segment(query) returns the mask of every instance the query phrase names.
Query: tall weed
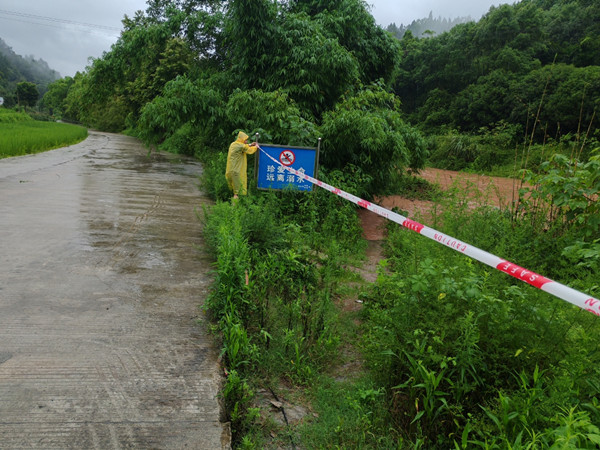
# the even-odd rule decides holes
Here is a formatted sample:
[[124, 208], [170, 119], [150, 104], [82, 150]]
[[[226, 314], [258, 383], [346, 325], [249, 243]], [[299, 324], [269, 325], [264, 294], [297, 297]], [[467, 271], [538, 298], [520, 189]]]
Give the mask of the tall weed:
[[251, 412], [249, 405], [252, 392], [239, 388], [251, 378], [268, 387], [271, 380], [287, 379], [296, 384], [307, 385], [335, 356], [340, 340], [337, 330], [338, 316], [333, 300], [339, 280], [346, 275], [342, 265], [360, 255], [360, 229], [356, 215], [345, 205], [341, 208], [348, 213], [328, 217], [321, 212], [333, 206], [331, 196], [290, 192], [268, 192], [241, 198], [235, 203], [219, 203], [206, 209], [203, 217], [205, 239], [216, 258], [216, 273], [213, 288], [206, 302], [206, 307], [220, 332], [225, 367], [242, 380], [233, 382], [238, 388], [227, 390], [227, 403], [238, 421], [235, 426], [235, 440], [240, 441], [247, 427], [246, 419], [236, 416], [238, 410]]
[[578, 234], [584, 238], [597, 237], [600, 229], [600, 204], [598, 196], [600, 192], [600, 154], [594, 155], [585, 163], [572, 159], [560, 154], [555, 154], [546, 162], [541, 165], [541, 170], [538, 174], [528, 170], [524, 172], [524, 180], [534, 187], [522, 189], [521, 196], [522, 205], [519, 211], [522, 215], [535, 222], [538, 226], [547, 227], [554, 225], [562, 225], [559, 231], [563, 233], [569, 232]]
[[[376, 385], [383, 387], [391, 422], [415, 446], [434, 447], [533, 448], [552, 444], [551, 439], [561, 433], [583, 448], [592, 448], [596, 438], [590, 419], [597, 416], [599, 374], [596, 368], [600, 360], [596, 341], [600, 336], [600, 329], [596, 318], [542, 292], [477, 263], [453, 251], [396, 226], [391, 226], [386, 245], [388, 271], [380, 272], [377, 282], [362, 296], [365, 302], [363, 347]], [[588, 269], [594, 260], [593, 241], [585, 247], [577, 243], [587, 235], [575, 219], [570, 222], [563, 211], [558, 224], [543, 217], [548, 231], [542, 232], [525, 217], [516, 219], [507, 211], [477, 206], [477, 198], [457, 188], [444, 199], [442, 207], [437, 207], [435, 221], [446, 233], [535, 270], [542, 266], [542, 272], [566, 283], [573, 283], [572, 272], [558, 257], [566, 244], [571, 243], [570, 255], [583, 255], [588, 248], [593, 257], [587, 259]], [[595, 281], [580, 270], [578, 282], [593, 290]], [[541, 183], [549, 183], [558, 177], [547, 177]], [[561, 407], [566, 414], [555, 415]]]

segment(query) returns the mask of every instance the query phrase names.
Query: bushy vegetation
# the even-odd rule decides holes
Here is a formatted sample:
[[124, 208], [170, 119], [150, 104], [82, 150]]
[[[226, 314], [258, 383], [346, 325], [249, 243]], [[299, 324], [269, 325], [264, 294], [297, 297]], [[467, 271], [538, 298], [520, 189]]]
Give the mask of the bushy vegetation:
[[[385, 93], [381, 88], [374, 86], [363, 90], [357, 95], [345, 99], [336, 106], [335, 110], [325, 114], [321, 129], [324, 141], [322, 163], [328, 167], [342, 170], [351, 165], [359, 168], [371, 177], [370, 181], [358, 195], [369, 195], [373, 193], [381, 193], [393, 186], [396, 186], [406, 167], [418, 170], [424, 166], [426, 153], [424, 140], [418, 132], [403, 121], [398, 99], [391, 94]], [[349, 136], [348, 130], [354, 130]]]
[[[289, 430], [297, 441], [310, 447], [487, 448], [549, 448], [555, 445], [594, 449], [600, 442], [600, 369], [597, 343], [600, 333], [597, 317], [392, 223], [385, 246], [387, 258], [380, 263], [377, 282], [359, 287], [363, 305], [360, 328], [348, 332], [350, 318], [336, 306], [358, 280], [343, 269], [358, 262], [352, 256], [363, 245], [351, 206], [323, 191], [308, 195], [255, 193], [240, 203], [218, 203], [209, 213], [205, 233], [216, 255], [218, 275], [208, 305], [222, 334], [225, 366], [235, 371], [228, 379], [225, 393], [239, 446], [264, 445], [272, 429], [254, 403], [252, 387], [279, 386], [281, 378], [302, 388], [319, 419], [307, 418], [302, 426]], [[434, 224], [448, 234], [594, 295], [600, 294], [597, 278], [600, 256], [597, 202], [600, 155], [593, 155], [586, 164], [559, 155], [524, 177], [531, 187], [522, 189], [518, 206], [504, 211], [488, 207], [482, 193], [455, 188], [443, 194], [432, 207]], [[364, 376], [337, 381], [331, 378], [331, 368], [342, 361], [334, 356], [349, 346], [365, 355]], [[352, 190], [340, 173], [327, 176], [329, 183]]]
[[489, 130], [483, 130], [478, 133], [460, 133], [455, 130], [450, 130], [440, 134], [428, 136], [426, 146], [430, 154], [428, 161], [430, 166], [442, 169], [471, 171], [493, 175], [509, 177], [518, 177], [522, 170], [538, 171], [541, 165], [553, 155], [558, 154], [562, 155], [568, 159], [574, 157], [587, 161], [593, 148], [598, 145], [598, 139], [594, 137], [567, 135], [557, 140], [548, 137], [545, 143], [537, 143], [525, 135], [520, 142], [515, 137], [514, 127], [504, 122]]
[[[595, 449], [600, 441], [598, 430], [600, 382], [596, 341], [600, 332], [597, 317], [570, 307], [540, 291], [518, 284], [435, 243], [417, 241], [409, 231], [391, 226], [388, 241], [387, 271], [382, 271], [376, 284], [365, 295], [365, 332], [363, 341], [370, 367], [386, 393], [390, 416], [401, 438], [423, 447], [490, 448], [548, 448], [556, 445]], [[539, 266], [546, 275], [597, 294], [597, 245], [596, 196], [600, 187], [595, 169], [600, 159], [596, 155], [580, 171], [576, 163], [560, 156], [543, 166], [542, 174], [528, 177], [534, 186], [515, 214], [482, 206], [472, 212], [461, 198], [465, 193], [444, 200], [438, 221], [447, 233], [528, 267]]]
[[16, 110], [12, 110], [4, 108], [0, 108], [0, 123], [10, 123], [25, 122], [29, 122], [33, 120], [31, 116], [24, 112]]
[[[349, 261], [355, 261], [364, 249], [364, 241], [356, 240], [361, 231], [352, 205], [323, 191], [305, 195], [289, 191], [242, 198], [239, 203], [218, 203], [205, 212], [205, 235], [207, 243], [214, 252], [217, 263], [217, 272], [213, 290], [205, 305], [222, 337], [222, 351], [228, 376], [223, 394], [227, 405], [236, 444], [240, 444], [244, 435], [253, 428], [258, 411], [253, 408], [253, 387], [261, 379], [260, 386], [277, 388], [282, 378], [294, 384], [306, 385], [314, 381], [335, 357], [340, 341], [338, 313], [334, 303], [339, 281], [350, 277], [341, 266]], [[349, 188], [356, 186], [347, 183], [338, 171], [325, 176], [328, 181]], [[324, 217], [322, 211], [332, 211]]]

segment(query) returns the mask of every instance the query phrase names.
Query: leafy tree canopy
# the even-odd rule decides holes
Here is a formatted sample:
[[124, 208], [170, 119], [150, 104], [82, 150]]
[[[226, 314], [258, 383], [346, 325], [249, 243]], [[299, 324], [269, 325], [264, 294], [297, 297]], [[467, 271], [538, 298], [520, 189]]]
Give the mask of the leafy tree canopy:
[[21, 82], [17, 84], [16, 93], [18, 105], [28, 106], [31, 107], [35, 105], [39, 97], [39, 92], [37, 87], [34, 83], [26, 82]]
[[346, 169], [352, 166], [358, 167], [372, 179], [367, 187], [367, 192], [381, 192], [393, 184], [406, 167], [418, 169], [423, 167], [425, 160], [425, 145], [421, 135], [403, 121], [399, 100], [376, 84], [347, 97], [336, 106], [335, 110], [326, 113], [321, 128], [323, 135], [323, 143], [322, 162], [331, 168]]
[[[517, 4], [494, 7], [478, 22], [462, 23], [439, 35], [420, 39], [407, 31], [400, 41], [376, 25], [364, 0], [236, 0], [227, 2], [212, 0], [150, 0], [147, 11], [123, 20], [124, 30], [114, 46], [71, 83], [64, 101], [65, 114], [94, 126], [118, 131], [129, 127], [150, 143], [192, 154], [200, 150], [225, 148], [234, 129], [243, 128], [281, 142], [306, 142], [313, 131], [324, 136], [324, 164], [341, 169], [348, 164], [364, 169], [373, 191], [385, 189], [393, 180], [387, 168], [421, 167], [424, 156], [423, 147], [409, 120], [426, 131], [449, 127], [472, 132], [504, 123], [512, 130], [534, 127], [540, 141], [545, 133], [568, 133], [585, 128], [595, 129], [599, 97], [596, 74], [600, 56], [600, 6], [591, 0], [523, 0]], [[349, 143], [346, 136], [358, 137]], [[387, 160], [386, 170], [379, 169]]]
[[425, 128], [432, 130], [441, 125], [472, 131], [506, 120], [516, 125], [532, 125], [537, 120], [538, 139], [543, 139], [545, 129], [552, 137], [559, 131], [564, 134], [575, 133], [578, 129], [597, 126], [596, 112], [600, 94], [592, 75], [600, 63], [600, 4], [586, 0], [565, 0], [557, 3], [540, 0], [524, 0], [516, 4], [494, 7], [478, 22], [459, 25], [438, 37], [417, 39], [407, 33], [400, 42], [402, 58], [394, 86], [403, 103], [404, 111]]

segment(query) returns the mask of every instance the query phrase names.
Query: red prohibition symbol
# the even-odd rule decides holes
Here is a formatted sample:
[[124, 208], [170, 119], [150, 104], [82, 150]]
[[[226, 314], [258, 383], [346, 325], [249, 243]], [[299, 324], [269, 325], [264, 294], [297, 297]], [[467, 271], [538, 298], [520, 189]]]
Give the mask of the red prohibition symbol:
[[279, 157], [279, 161], [285, 166], [291, 166], [295, 161], [295, 154], [290, 150], [285, 150], [283, 151], [282, 151]]

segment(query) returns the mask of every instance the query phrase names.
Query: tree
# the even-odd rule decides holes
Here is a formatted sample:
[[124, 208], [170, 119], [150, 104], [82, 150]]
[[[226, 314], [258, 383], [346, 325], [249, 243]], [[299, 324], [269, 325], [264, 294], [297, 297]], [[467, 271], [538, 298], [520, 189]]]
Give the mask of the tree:
[[450, 108], [451, 114], [454, 119], [452, 125], [468, 131], [473, 131], [485, 125], [490, 125], [509, 117], [515, 104], [515, 98], [510, 88], [510, 82], [512, 78], [509, 73], [503, 70], [496, 70], [485, 76], [480, 77], [478, 81], [468, 86], [456, 96]]
[[572, 1], [558, 2], [547, 6], [546, 19], [544, 25], [545, 32], [549, 39], [547, 56], [545, 62], [550, 63], [556, 58], [556, 62], [572, 63], [581, 67], [589, 65], [600, 65], [600, 52], [594, 50], [598, 49], [598, 41], [600, 37], [600, 6], [597, 1], [571, 0]]
[[369, 12], [368, 5], [362, 0], [338, 0], [334, 9], [332, 6], [313, 17], [322, 24], [324, 32], [329, 36], [336, 38], [342, 47], [349, 51], [356, 58], [359, 68], [361, 81], [366, 84], [382, 79], [386, 83], [390, 82], [397, 68], [399, 56], [398, 41], [377, 25], [374, 18]]
[[333, 11], [338, 10], [341, 6], [345, 0], [289, 0], [289, 7], [292, 12], [303, 12], [311, 16], [315, 16], [326, 11]]
[[303, 117], [300, 110], [295, 103], [286, 93], [280, 90], [272, 92], [265, 92], [257, 90], [244, 91], [236, 90], [230, 97], [225, 110], [226, 116], [232, 130], [244, 128], [251, 132], [260, 132], [262, 142], [277, 142], [283, 144], [301, 146], [306, 145], [315, 146], [317, 137], [317, 131], [315, 125]]
[[[148, 143], [157, 145], [166, 142], [165, 147], [170, 145], [169, 140], [184, 128], [194, 135], [187, 141], [198, 147], [225, 145], [225, 132], [221, 130], [225, 126], [222, 106], [225, 100], [220, 92], [209, 81], [201, 80], [193, 81], [187, 76], [179, 76], [166, 84], [161, 95], [156, 97], [142, 108], [138, 126], [140, 136]], [[186, 148], [173, 149], [193, 155], [197, 149], [189, 148], [190, 144], [186, 144]]]
[[35, 106], [39, 97], [39, 92], [37, 87], [34, 83], [28, 82], [21, 82], [17, 84], [16, 92], [18, 104], [31, 107]]
[[243, 89], [265, 89], [264, 79], [271, 74], [267, 72], [273, 68], [272, 58], [276, 53], [281, 40], [276, 4], [270, 0], [239, 0], [230, 2], [226, 16], [224, 33], [225, 51], [225, 58], [229, 63], [229, 70], [235, 87]]
[[321, 130], [323, 137], [323, 150], [321, 154], [321, 162], [331, 169], [351, 170], [353, 166], [359, 168], [370, 180], [364, 187], [367, 194], [382, 194], [392, 187], [407, 167], [414, 169], [422, 168], [426, 159], [425, 143], [418, 131], [403, 121], [398, 99], [392, 94], [386, 92], [379, 86], [373, 85], [353, 95], [348, 96], [331, 111], [325, 113]]
[[509, 42], [519, 33], [519, 25], [515, 15], [515, 8], [509, 5], [505, 4], [497, 7], [492, 6], [489, 13], [479, 22], [477, 34], [475, 36], [477, 46], [482, 49], [491, 50], [504, 47]]
[[358, 63], [351, 53], [341, 45], [338, 40], [327, 35], [322, 25], [303, 14], [288, 14], [283, 21], [277, 47], [270, 60], [270, 65], [264, 73], [264, 89], [269, 91], [281, 88], [289, 92], [290, 97], [295, 100], [305, 113], [319, 120], [324, 111], [331, 109], [344, 93], [358, 81], [359, 75]]
[[[184, 39], [192, 50], [200, 57], [201, 61], [210, 65], [221, 64], [223, 55], [222, 31], [224, 24], [224, 13], [226, 9], [226, 3], [220, 0], [149, 0], [146, 12], [146, 17], [138, 17], [138, 26], [143, 22], [157, 24], [176, 21], [179, 25], [179, 31], [174, 35]], [[129, 27], [136, 26], [136, 20], [129, 22]]]
[[66, 77], [52, 83], [48, 86], [48, 90], [42, 99], [42, 104], [43, 108], [53, 115], [60, 117], [64, 114], [66, 107], [66, 100], [70, 87], [74, 84], [74, 79], [71, 77]]
[[228, 45], [228, 55], [227, 60], [231, 61], [230, 73], [233, 86], [243, 89], [257, 89], [268, 91], [284, 90], [302, 109], [305, 114], [319, 118], [324, 111], [332, 107], [342, 94], [346, 91], [357, 81], [359, 72], [356, 58], [333, 37], [327, 33], [322, 23], [311, 19], [306, 13], [287, 12], [278, 16], [275, 4], [269, 0], [239, 0], [230, 4], [226, 25], [226, 41]]
[[134, 22], [128, 23], [126, 29], [110, 51], [94, 61], [84, 77], [88, 79], [79, 86], [84, 89], [84, 95], [80, 98], [79, 111], [87, 120], [87, 124], [99, 127], [97, 120], [107, 123], [104, 115], [109, 113], [114, 117], [110, 122], [110, 131], [120, 131], [127, 127], [134, 127], [144, 106], [161, 93], [167, 82], [189, 71], [194, 61], [194, 55], [185, 41], [178, 37], [174, 37], [180, 30], [182, 15], [174, 15], [172, 21], [161, 23], [152, 23], [139, 16], [136, 23], [144, 24], [133, 26]]

